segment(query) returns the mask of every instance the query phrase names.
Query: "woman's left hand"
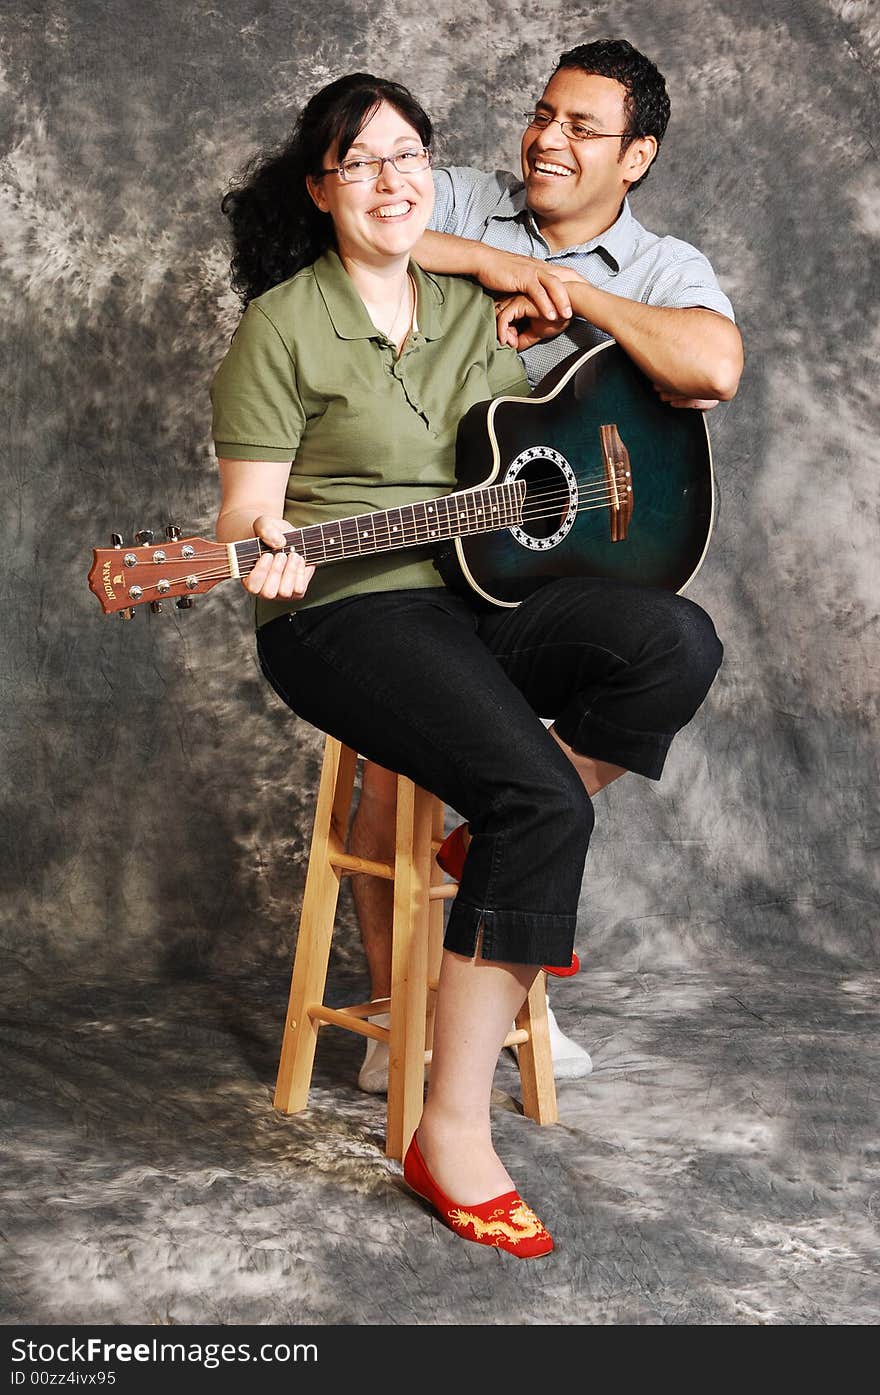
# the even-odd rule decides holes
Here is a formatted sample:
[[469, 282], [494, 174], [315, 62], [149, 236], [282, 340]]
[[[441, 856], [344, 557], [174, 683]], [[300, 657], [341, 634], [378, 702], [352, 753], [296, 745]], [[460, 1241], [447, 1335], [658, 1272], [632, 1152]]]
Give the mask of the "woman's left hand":
[[263, 553], [253, 570], [242, 580], [245, 590], [266, 600], [283, 599], [300, 599], [304, 596], [315, 570], [315, 566], [307, 564], [302, 556], [293, 551], [287, 552], [282, 551], [287, 545], [285, 531], [288, 525], [284, 519], [261, 515], [253, 522], [253, 534], [269, 547], [278, 551]]
[[550, 320], [539, 314], [533, 302], [524, 294], [516, 294], [496, 302], [496, 325], [499, 342], [510, 346], [520, 353], [539, 342], [556, 336], [568, 326], [571, 318], [557, 318]]

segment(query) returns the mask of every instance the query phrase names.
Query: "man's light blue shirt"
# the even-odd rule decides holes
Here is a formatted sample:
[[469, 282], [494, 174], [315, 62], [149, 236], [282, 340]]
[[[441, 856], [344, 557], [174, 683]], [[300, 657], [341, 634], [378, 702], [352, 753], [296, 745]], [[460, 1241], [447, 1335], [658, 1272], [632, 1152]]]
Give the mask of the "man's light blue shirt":
[[[486, 173], [460, 166], [434, 169], [435, 206], [430, 225], [433, 230], [482, 241], [503, 250], [573, 267], [599, 289], [647, 304], [675, 308], [704, 307], [734, 320], [732, 305], [720, 288], [708, 259], [694, 247], [675, 237], [654, 235], [637, 222], [626, 199], [617, 220], [604, 233], [580, 245], [553, 252], [538, 230], [527, 207], [524, 183], [505, 170]], [[585, 320], [575, 318], [564, 333], [534, 346], [521, 356], [532, 386], [575, 349], [595, 346], [611, 337]]]

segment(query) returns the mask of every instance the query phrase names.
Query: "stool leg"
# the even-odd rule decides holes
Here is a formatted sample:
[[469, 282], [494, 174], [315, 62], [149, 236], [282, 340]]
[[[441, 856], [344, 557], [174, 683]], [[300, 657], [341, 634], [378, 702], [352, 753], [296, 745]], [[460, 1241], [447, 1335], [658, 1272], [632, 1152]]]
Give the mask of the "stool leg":
[[420, 1118], [424, 1100], [424, 1065], [428, 947], [432, 809], [434, 796], [402, 776], [398, 780], [392, 957], [390, 1048], [386, 1142], [386, 1155], [402, 1160]]
[[516, 1027], [529, 1031], [529, 1039], [518, 1046], [517, 1053], [521, 1082], [523, 1109], [526, 1115], [541, 1124], [552, 1124], [558, 1122], [558, 1113], [548, 1026], [546, 991], [546, 974], [538, 972], [528, 996], [516, 1019]]
[[[444, 919], [444, 900], [434, 899], [429, 904], [428, 965], [427, 969], [428, 981], [436, 983], [439, 977], [443, 947]], [[442, 842], [444, 834], [444, 802], [436, 797], [432, 805], [431, 823], [432, 840]], [[428, 1051], [432, 1050], [434, 1020], [436, 1008], [436, 993], [429, 990], [427, 999], [425, 1044]], [[444, 875], [432, 854], [430, 860], [430, 882], [431, 886], [443, 884]]]
[[285, 1113], [297, 1112], [307, 1105], [319, 1025], [308, 1014], [309, 1006], [323, 1002], [339, 889], [339, 873], [330, 860], [344, 839], [353, 788], [356, 753], [327, 736], [298, 934], [273, 1107]]

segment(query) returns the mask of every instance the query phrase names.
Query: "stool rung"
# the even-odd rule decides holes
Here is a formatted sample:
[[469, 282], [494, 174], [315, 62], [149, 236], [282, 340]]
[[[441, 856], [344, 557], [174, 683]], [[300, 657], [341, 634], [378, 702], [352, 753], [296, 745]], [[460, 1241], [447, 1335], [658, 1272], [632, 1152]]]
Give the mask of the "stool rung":
[[393, 865], [360, 857], [340, 851], [329, 853], [329, 860], [331, 865], [349, 874], [354, 873], [361, 873], [393, 881], [394, 873]]
[[345, 1010], [332, 1009], [319, 1004], [308, 1006], [306, 1011], [309, 1018], [320, 1022], [339, 1026], [367, 1037], [384, 1042], [389, 1039], [389, 1029], [378, 1026]]
[[[334, 1009], [318, 1004], [309, 1006], [306, 1011], [309, 1018], [331, 1025], [335, 1025], [373, 1039], [386, 1042], [390, 1039], [390, 1029], [373, 1024], [360, 1015], [368, 1009], [375, 1015], [379, 1000], [374, 1004], [363, 1004], [351, 1009]], [[504, 1038], [503, 1047], [523, 1044], [529, 1040], [529, 1032], [523, 1029], [514, 1029]], [[426, 1051], [426, 1060], [430, 1061], [431, 1053]]]
[[[394, 880], [394, 868], [392, 864], [371, 860], [340, 851], [329, 853], [329, 860], [332, 866], [346, 875], [361, 874], [388, 880]], [[448, 899], [454, 898], [458, 891], [458, 882], [445, 882], [430, 886], [428, 894], [429, 900]]]

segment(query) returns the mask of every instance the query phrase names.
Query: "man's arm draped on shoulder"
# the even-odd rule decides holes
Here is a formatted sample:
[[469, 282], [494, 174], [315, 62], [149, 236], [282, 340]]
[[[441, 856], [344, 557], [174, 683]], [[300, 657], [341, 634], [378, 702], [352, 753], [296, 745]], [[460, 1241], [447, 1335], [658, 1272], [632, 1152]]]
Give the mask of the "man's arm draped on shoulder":
[[521, 351], [541, 339], [559, 332], [570, 313], [583, 317], [614, 338], [669, 400], [728, 400], [735, 395], [743, 365], [742, 342], [736, 326], [723, 315], [701, 307], [675, 308], [648, 305], [598, 289], [573, 269], [504, 251], [481, 242], [438, 232], [426, 232], [415, 250], [416, 261], [432, 272], [473, 275], [488, 289], [508, 296], [499, 313], [499, 338]]
[[428, 230], [423, 235], [414, 251], [415, 260], [426, 270], [440, 274], [473, 276], [487, 289], [495, 293], [523, 294], [531, 301], [537, 314], [552, 321], [571, 318], [572, 307], [564, 279], [550, 266], [537, 259], [501, 250], [487, 243], [464, 237]]

